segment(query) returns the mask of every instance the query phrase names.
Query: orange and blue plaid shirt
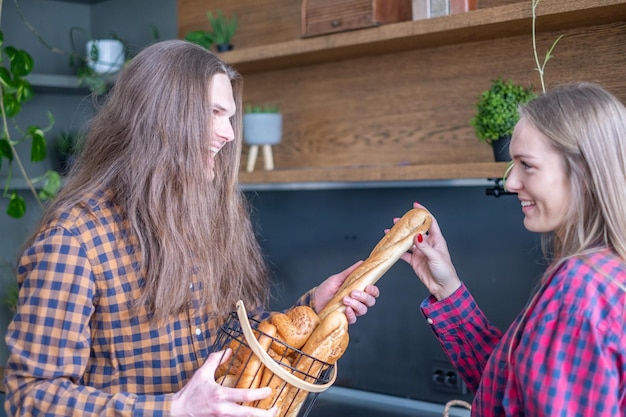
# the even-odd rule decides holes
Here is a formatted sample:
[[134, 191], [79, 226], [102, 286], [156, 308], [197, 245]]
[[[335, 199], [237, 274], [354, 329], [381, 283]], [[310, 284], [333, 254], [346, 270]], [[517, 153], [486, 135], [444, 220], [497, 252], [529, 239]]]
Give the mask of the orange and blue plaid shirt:
[[[487, 320], [464, 285], [451, 296], [440, 301], [430, 297], [422, 303], [422, 311], [449, 358], [475, 395], [471, 412], [472, 416], [489, 417], [504, 416], [561, 417], [626, 417], [626, 271], [623, 263], [615, 254], [605, 250], [580, 258], [569, 259], [554, 273], [525, 313], [521, 313], [504, 335]], [[514, 332], [519, 325], [523, 331]]]
[[[106, 198], [104, 192], [97, 192], [87, 198], [82, 206], [73, 208], [39, 232], [33, 245], [24, 252], [18, 267], [20, 290], [19, 308], [8, 329], [6, 340], [9, 352], [5, 381], [7, 390], [5, 406], [8, 415], [35, 415], [58, 416], [81, 415], [153, 416], [168, 415], [172, 394], [181, 389], [206, 359], [222, 323], [203, 308], [198, 299], [194, 299], [189, 310], [160, 325], [152, 324], [147, 310], [131, 315], [131, 307], [140, 294], [143, 280], [138, 249], [126, 222], [122, 218], [118, 207]], [[311, 304], [311, 295], [309, 291], [296, 304]], [[197, 285], [191, 284], [189, 291], [196, 293]]]

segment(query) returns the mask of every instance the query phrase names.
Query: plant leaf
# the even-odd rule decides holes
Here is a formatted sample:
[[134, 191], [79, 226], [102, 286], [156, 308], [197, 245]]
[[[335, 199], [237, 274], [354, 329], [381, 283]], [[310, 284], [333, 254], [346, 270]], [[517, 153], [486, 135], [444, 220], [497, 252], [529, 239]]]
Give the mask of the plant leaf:
[[214, 42], [213, 37], [209, 32], [197, 30], [197, 31], [188, 32], [184, 39], [190, 42], [195, 43], [206, 48], [206, 49], [210, 49]]
[[16, 80], [17, 85], [16, 96], [17, 100], [21, 103], [31, 100], [33, 96], [33, 90], [31, 84], [26, 80], [20, 78]]
[[39, 193], [39, 197], [43, 200], [47, 200], [56, 196], [61, 187], [61, 179], [60, 174], [56, 171], [48, 170], [45, 176], [45, 181], [43, 187]]
[[7, 68], [1, 67], [0, 68], [0, 82], [4, 88], [14, 88], [14, 84], [10, 73]]
[[10, 59], [11, 72], [18, 77], [23, 77], [27, 75], [32, 71], [34, 66], [34, 62], [32, 56], [23, 50], [19, 50], [13, 47], [9, 46], [5, 50]]
[[0, 160], [2, 159], [1, 158], [5, 158], [12, 162], [13, 158], [13, 153], [12, 148], [9, 142], [6, 138], [1, 138], [3, 139], [0, 139]]
[[26, 211], [26, 204], [24, 198], [19, 195], [15, 192], [13, 192], [10, 197], [10, 199], [8, 204], [6, 213], [10, 216], [14, 218], [19, 218], [23, 217]]
[[39, 162], [45, 160], [47, 154], [46, 143], [44, 133], [41, 128], [34, 126], [30, 126], [28, 129], [28, 136], [30, 136], [32, 140], [31, 149], [31, 155], [30, 160], [33, 162]]
[[21, 109], [21, 106], [18, 99], [14, 95], [10, 94], [4, 94], [3, 99], [5, 110], [6, 116], [9, 118], [13, 117], [19, 113]]

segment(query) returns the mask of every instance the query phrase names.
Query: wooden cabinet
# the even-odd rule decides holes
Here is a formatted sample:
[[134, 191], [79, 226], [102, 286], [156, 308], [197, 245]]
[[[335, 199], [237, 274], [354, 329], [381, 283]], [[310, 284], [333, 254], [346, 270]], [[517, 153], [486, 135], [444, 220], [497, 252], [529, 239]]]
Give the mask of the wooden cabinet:
[[385, 24], [412, 20], [412, 7], [411, 0], [302, 0], [302, 36], [313, 36], [369, 27]]
[[[235, 49], [220, 56], [245, 76], [245, 103], [271, 102], [280, 104], [284, 118], [284, 135], [282, 143], [274, 148], [275, 171], [242, 172], [240, 177], [243, 184], [281, 183], [438, 180], [447, 179], [500, 178], [505, 170], [506, 163], [494, 163], [490, 147], [477, 140], [469, 124], [477, 98], [495, 77], [504, 77], [541, 89], [532, 48], [531, 30], [532, 18], [531, 1], [485, 0], [476, 11], [424, 20], [411, 21], [309, 38], [301, 39], [292, 0], [268, 0], [262, 3], [267, 12], [255, 8], [253, 13], [245, 11], [255, 7], [253, 0], [242, 0], [235, 5], [224, 0], [212, 0], [200, 3], [193, 0], [179, 0], [179, 36], [194, 28], [189, 17], [205, 14], [208, 9], [222, 8], [240, 15], [240, 34], [234, 36]], [[559, 35], [564, 35], [545, 69], [547, 86], [575, 80], [598, 81], [622, 99], [626, 99], [626, 80], [622, 75], [626, 65], [626, 0], [541, 0], [537, 12], [537, 45], [540, 58]], [[293, 18], [267, 28], [267, 43], [263, 42], [264, 31], [259, 22], [273, 14], [272, 4], [283, 8]]]

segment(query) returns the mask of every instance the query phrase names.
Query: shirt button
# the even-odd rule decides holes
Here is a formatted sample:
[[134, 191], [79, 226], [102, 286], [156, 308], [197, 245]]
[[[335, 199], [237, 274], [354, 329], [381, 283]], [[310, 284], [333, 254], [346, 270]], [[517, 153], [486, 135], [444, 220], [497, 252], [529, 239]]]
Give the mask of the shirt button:
[[431, 318], [427, 318], [427, 323], [431, 325], [433, 324], [433, 320]]
[[193, 289], [193, 284], [190, 284], [189, 287], [191, 289]]
[[200, 336], [202, 334], [202, 330], [200, 328], [196, 328], [195, 330], [195, 334], [198, 336]]

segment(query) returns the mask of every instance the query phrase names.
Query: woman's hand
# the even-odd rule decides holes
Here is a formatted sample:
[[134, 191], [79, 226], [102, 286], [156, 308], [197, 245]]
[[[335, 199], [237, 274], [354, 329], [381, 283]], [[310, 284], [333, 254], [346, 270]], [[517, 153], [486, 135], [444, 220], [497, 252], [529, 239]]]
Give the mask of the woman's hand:
[[[263, 399], [271, 395], [271, 388], [243, 389], [224, 387], [216, 383], [214, 375], [224, 351], [211, 353], [207, 360], [195, 373], [186, 385], [172, 397], [171, 416], [186, 416], [261, 417], [274, 417], [277, 411], [277, 406], [267, 410], [239, 405], [241, 403]], [[224, 361], [228, 360], [233, 352], [229, 349], [224, 357]]]
[[[449, 296], [461, 286], [461, 282], [452, 263], [447, 244], [442, 234], [437, 221], [433, 215], [428, 235], [417, 235], [414, 240], [414, 244], [413, 249], [402, 255], [401, 259], [409, 263], [418, 277], [432, 295], [440, 300]], [[413, 207], [419, 207], [426, 208], [415, 202]], [[394, 222], [398, 220], [394, 218]]]
[[[379, 295], [379, 288], [373, 285], [370, 285], [366, 287], [364, 292], [355, 290], [350, 293], [350, 297], [344, 297], [343, 303], [346, 307], [345, 314], [350, 324], [354, 324], [357, 320], [357, 317], [367, 313], [368, 308], [375, 305], [376, 299]], [[350, 273], [360, 265], [364, 261], [359, 261], [342, 272], [331, 276], [323, 282], [316, 288], [314, 293], [315, 307], [317, 314], [321, 311], [337, 292]]]

